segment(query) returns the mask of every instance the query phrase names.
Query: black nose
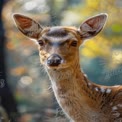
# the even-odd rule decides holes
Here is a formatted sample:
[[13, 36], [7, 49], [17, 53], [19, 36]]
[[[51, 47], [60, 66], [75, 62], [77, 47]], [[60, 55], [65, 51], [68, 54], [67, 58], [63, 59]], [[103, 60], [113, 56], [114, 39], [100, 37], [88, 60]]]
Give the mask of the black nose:
[[48, 56], [47, 63], [49, 66], [59, 66], [57, 65], [61, 64], [62, 59], [59, 55], [55, 54], [52, 54], [49, 58]]

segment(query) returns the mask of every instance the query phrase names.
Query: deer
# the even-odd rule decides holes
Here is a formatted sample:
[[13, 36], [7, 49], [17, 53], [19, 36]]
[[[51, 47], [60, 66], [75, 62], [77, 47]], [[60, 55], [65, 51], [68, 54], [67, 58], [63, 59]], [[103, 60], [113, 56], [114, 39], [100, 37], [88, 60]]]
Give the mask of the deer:
[[79, 48], [86, 40], [95, 36], [103, 29], [109, 15], [105, 13], [101, 13], [91, 17], [84, 21], [78, 28], [73, 26], [60, 26], [44, 27], [30, 17], [18, 13], [14, 13], [13, 16], [14, 21], [18, 29], [27, 37], [32, 40], [36, 41], [38, 46], [40, 59], [40, 62], [44, 67], [51, 81], [52, 88], [57, 101], [60, 106], [67, 117], [71, 122], [122, 122], [122, 85], [108, 86], [100, 85], [90, 81], [80, 68], [80, 59]]

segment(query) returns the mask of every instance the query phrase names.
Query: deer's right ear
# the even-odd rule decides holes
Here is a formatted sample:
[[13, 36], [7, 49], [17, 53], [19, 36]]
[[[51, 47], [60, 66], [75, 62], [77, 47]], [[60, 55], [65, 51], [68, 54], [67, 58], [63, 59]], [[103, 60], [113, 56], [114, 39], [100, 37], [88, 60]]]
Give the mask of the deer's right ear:
[[13, 18], [18, 29], [26, 36], [33, 39], [38, 39], [40, 34], [42, 30], [42, 28], [37, 22], [30, 18], [26, 16], [19, 14], [13, 14]]

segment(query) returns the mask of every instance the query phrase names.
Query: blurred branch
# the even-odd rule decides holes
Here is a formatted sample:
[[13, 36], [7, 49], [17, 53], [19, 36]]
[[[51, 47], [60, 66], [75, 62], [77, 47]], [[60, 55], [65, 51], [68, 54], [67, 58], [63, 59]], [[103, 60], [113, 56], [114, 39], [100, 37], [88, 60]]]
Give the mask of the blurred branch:
[[48, 3], [50, 7], [49, 16], [50, 14], [51, 21], [50, 19], [50, 24], [55, 25], [60, 25], [60, 24], [62, 17], [61, 15], [63, 12], [64, 11], [68, 8], [68, 5], [70, 0], [62, 1], [63, 4], [60, 4], [61, 7], [59, 8], [57, 8], [56, 4], [56, 0], [50, 0], [52, 1], [49, 0]]

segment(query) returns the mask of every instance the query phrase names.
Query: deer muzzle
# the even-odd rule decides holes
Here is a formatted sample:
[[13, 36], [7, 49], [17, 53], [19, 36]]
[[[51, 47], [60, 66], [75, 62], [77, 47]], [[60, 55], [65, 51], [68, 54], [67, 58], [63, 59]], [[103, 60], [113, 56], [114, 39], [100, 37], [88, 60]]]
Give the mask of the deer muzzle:
[[58, 55], [57, 54], [53, 54], [47, 58], [47, 65], [50, 66], [57, 66], [61, 64], [63, 59]]

